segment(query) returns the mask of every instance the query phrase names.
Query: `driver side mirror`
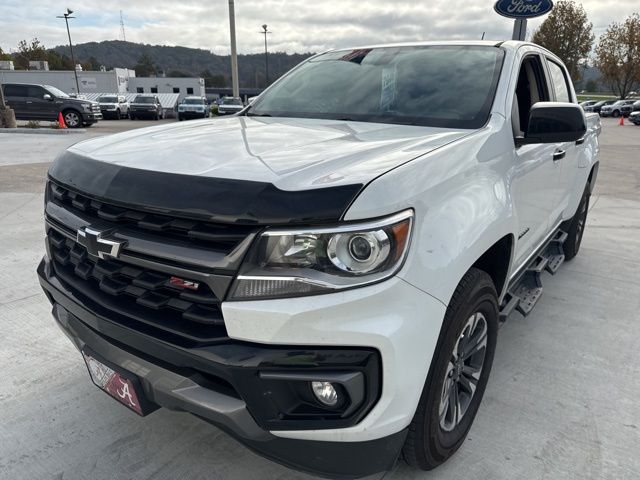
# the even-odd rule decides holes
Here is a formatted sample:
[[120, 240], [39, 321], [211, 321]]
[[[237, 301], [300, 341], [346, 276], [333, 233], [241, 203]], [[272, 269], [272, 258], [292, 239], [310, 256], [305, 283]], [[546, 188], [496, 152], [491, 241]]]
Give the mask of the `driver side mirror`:
[[52, 101], [53, 99], [51, 95], [47, 93], [48, 94], [44, 94], [43, 97], [44, 100]]
[[528, 144], [544, 144], [570, 142], [574, 142], [582, 138], [586, 133], [586, 118], [582, 109], [579, 105], [571, 103], [551, 102], [540, 102], [533, 105], [531, 109], [527, 131], [524, 137], [515, 137], [516, 148]]

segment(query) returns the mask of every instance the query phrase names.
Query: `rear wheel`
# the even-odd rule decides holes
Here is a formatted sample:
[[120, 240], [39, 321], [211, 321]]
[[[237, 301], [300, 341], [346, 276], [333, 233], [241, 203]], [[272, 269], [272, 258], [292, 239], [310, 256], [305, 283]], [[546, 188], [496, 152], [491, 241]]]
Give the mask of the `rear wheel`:
[[614, 118], [618, 118], [620, 116], [620, 112], [618, 110], [614, 110], [616, 111], [613, 111], [612, 115]]
[[116, 119], [119, 120], [122, 118], [122, 115], [120, 110], [118, 109], [116, 112]]
[[572, 259], [578, 254], [586, 226], [590, 197], [590, 191], [589, 186], [586, 186], [577, 211], [573, 218], [570, 221], [567, 230], [568, 236], [563, 246], [566, 262]]
[[70, 128], [80, 128], [82, 125], [82, 118], [79, 112], [72, 110], [66, 110], [63, 112], [63, 116], [66, 126]]
[[498, 303], [496, 290], [490, 277], [483, 271], [473, 268], [465, 275], [458, 286], [447, 309], [437, 347], [415, 416], [410, 425], [407, 439], [403, 449], [404, 458], [409, 464], [424, 470], [430, 470], [441, 464], [454, 454], [464, 441], [472, 424], [483, 396], [491, 369], [497, 340], [498, 320]]

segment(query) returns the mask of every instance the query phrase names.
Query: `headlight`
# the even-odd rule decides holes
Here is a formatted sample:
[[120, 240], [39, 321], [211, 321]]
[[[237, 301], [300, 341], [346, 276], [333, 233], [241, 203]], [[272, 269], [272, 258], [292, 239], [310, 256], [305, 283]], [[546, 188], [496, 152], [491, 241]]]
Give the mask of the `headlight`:
[[81, 104], [81, 108], [86, 112], [90, 112], [91, 110], [91, 104]]
[[379, 282], [392, 276], [400, 269], [405, 259], [409, 246], [413, 221], [413, 211], [408, 210], [380, 220], [343, 225], [331, 228], [267, 230], [257, 239], [247, 257], [231, 290], [229, 300], [248, 300], [302, 296], [333, 292]]

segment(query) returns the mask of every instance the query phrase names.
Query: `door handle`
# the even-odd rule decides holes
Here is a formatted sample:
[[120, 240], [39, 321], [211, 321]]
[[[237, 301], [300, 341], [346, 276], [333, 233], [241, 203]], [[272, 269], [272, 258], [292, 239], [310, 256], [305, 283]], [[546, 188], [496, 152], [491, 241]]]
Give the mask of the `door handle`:
[[578, 146], [584, 144], [586, 139], [586, 136], [583, 136], [583, 137], [577, 140], [575, 144]]
[[26, 101], [26, 104], [31, 104], [34, 102], [30, 101]]
[[566, 151], [564, 150], [557, 150], [553, 155], [553, 161], [555, 162], [565, 158], [566, 154]]

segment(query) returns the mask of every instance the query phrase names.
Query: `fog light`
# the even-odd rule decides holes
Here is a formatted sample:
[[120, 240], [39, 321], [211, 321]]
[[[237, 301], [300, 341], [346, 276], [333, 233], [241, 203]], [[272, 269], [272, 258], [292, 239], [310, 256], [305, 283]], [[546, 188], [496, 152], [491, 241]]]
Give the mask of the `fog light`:
[[335, 407], [338, 403], [338, 394], [336, 389], [331, 382], [324, 382], [312, 381], [311, 384], [312, 390], [318, 401], [324, 405], [331, 407]]

